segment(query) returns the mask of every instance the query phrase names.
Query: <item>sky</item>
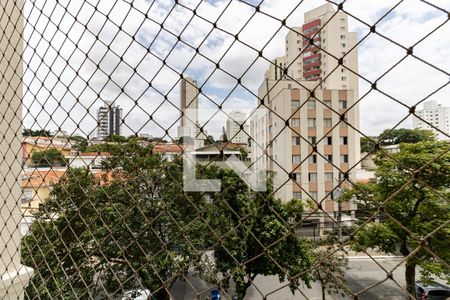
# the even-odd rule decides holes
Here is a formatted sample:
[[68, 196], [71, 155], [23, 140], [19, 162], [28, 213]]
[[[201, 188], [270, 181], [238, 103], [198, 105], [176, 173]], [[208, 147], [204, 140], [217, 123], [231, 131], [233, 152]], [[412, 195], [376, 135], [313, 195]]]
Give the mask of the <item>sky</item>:
[[[284, 55], [284, 39], [290, 27], [301, 26], [305, 12], [327, 2], [320, 0], [268, 0], [264, 1], [208, 0], [169, 0], [148, 1], [110, 0], [61, 1], [25, 0], [24, 87], [23, 116], [25, 128], [63, 129], [67, 132], [93, 136], [96, 132], [96, 109], [106, 101], [112, 101], [123, 108], [125, 123], [122, 128], [124, 136], [139, 133], [147, 133], [174, 139], [180, 115], [178, 108], [180, 74], [194, 77], [201, 87], [200, 107], [214, 109], [221, 105], [225, 111], [255, 107], [257, 90], [271, 59]], [[370, 91], [370, 85], [364, 79], [360, 79], [360, 96], [369, 92], [360, 102], [360, 129], [364, 135], [376, 135], [385, 129], [395, 127], [411, 127], [411, 118], [407, 118], [409, 106], [415, 105], [424, 99], [437, 101], [445, 106], [450, 106], [450, 59], [450, 23], [446, 11], [450, 11], [450, 0], [432, 0], [428, 4], [418, 0], [348, 0], [343, 2], [344, 9], [349, 15], [349, 30], [358, 33], [359, 75], [371, 81], [377, 80], [378, 91]], [[221, 130], [220, 126], [212, 126], [209, 131], [217, 137]], [[414, 57], [408, 56], [402, 47], [413, 47]], [[371, 33], [367, 24], [375, 25], [380, 35]], [[232, 76], [242, 79], [240, 86]], [[278, 20], [286, 19], [286, 27]], [[254, 9], [257, 4], [260, 8], [259, 13]], [[214, 118], [224, 118], [224, 113]], [[257, 56], [261, 50], [264, 57]]]

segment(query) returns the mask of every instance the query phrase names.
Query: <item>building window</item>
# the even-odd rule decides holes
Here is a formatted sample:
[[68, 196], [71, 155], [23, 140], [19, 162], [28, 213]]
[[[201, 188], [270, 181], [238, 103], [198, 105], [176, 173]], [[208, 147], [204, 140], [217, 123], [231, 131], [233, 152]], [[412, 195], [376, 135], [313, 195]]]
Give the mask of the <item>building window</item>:
[[327, 136], [327, 137], [326, 141], [327, 145], [332, 145], [332, 136]]
[[333, 173], [325, 173], [325, 181], [329, 181], [327, 182], [332, 181], [333, 181]]
[[308, 100], [307, 103], [307, 108], [310, 109], [314, 109], [316, 108], [316, 104], [314, 100]]
[[345, 35], [340, 35], [340, 39], [345, 39]]
[[332, 104], [331, 100], [325, 100], [323, 101], [325, 105], [329, 108], [331, 108]]
[[347, 101], [345, 100], [339, 100], [339, 109], [346, 109], [347, 107]]
[[301, 192], [293, 192], [293, 197], [297, 199], [301, 199]]
[[295, 164], [297, 164], [301, 162], [301, 158], [300, 155], [293, 155], [292, 158], [292, 162]]
[[311, 182], [316, 182], [317, 180], [317, 173], [308, 173], [308, 181]]
[[309, 136], [308, 139], [309, 143], [314, 145], [315, 143], [316, 145], [316, 137], [314, 136]]
[[341, 163], [348, 163], [348, 155], [341, 155], [340, 158]]
[[345, 31], [345, 27], [340, 27], [341, 31]]
[[341, 45], [344, 49], [346, 45], [345, 43], [341, 43]]
[[333, 156], [330, 154], [328, 154], [327, 157], [327, 161], [330, 163], [332, 163], [333, 159]]
[[296, 182], [300, 183], [301, 181], [301, 173], [293, 173], [292, 176], [293, 176], [292, 179]]
[[298, 100], [292, 100], [291, 102], [292, 108], [298, 108], [300, 105], [300, 101]]
[[309, 192], [310, 196], [313, 200], [317, 200], [318, 195], [317, 192]]
[[331, 128], [332, 126], [332, 119], [330, 118], [325, 118], [324, 121], [324, 127], [327, 128]]
[[269, 130], [269, 133], [272, 133], [272, 126], [270, 124], [269, 128], [268, 132]]
[[292, 118], [290, 121], [291, 126], [294, 127], [299, 127], [300, 125], [300, 119], [298, 118]]
[[345, 69], [343, 68], [341, 68], [341, 73], [344, 73]]
[[300, 137], [292, 137], [292, 144], [295, 145], [300, 145]]
[[314, 164], [318, 163], [317, 162], [317, 155], [313, 154], [315, 155], [310, 155], [308, 159], [309, 161], [309, 163]]
[[317, 127], [316, 126], [316, 119], [314, 118], [308, 118], [308, 127], [313, 128]]
[[347, 118], [343, 119], [346, 121], [340, 121], [340, 127], [344, 128], [348, 127], [348, 124], [346, 123], [347, 121], [348, 123]]
[[346, 81], [346, 77], [344, 76], [342, 76], [341, 79], [342, 81]]
[[292, 84], [288, 84], [287, 87], [288, 89], [292, 89]]
[[343, 145], [347, 145], [348, 143], [348, 137], [346, 136], [342, 136], [344, 137], [340, 137], [340, 144]]

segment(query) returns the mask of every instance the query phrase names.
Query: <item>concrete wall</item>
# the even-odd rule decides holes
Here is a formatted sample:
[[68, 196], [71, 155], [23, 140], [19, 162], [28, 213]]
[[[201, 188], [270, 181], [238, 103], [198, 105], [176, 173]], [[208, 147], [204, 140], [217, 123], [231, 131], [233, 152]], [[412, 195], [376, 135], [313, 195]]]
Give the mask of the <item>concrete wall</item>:
[[21, 266], [20, 261], [20, 246], [21, 234], [19, 228], [22, 216], [19, 203], [21, 196], [21, 159], [22, 155], [21, 138], [21, 125], [22, 115], [21, 110], [22, 88], [22, 79], [23, 69], [21, 56], [23, 51], [22, 39], [21, 35], [23, 31], [23, 19], [21, 13], [23, 4], [21, 0], [16, 1], [0, 0], [2, 11], [0, 18], [0, 52], [3, 56], [0, 62], [0, 72], [3, 76], [0, 80], [0, 137], [0, 157], [3, 157], [0, 161], [0, 236], [0, 299], [23, 299], [23, 287], [27, 282], [31, 271]]

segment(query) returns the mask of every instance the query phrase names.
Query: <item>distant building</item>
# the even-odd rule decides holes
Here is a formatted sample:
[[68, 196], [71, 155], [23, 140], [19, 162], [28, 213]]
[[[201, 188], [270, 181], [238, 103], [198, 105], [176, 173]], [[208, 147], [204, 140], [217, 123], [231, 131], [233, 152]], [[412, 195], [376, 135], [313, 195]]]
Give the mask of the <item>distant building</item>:
[[23, 216], [30, 216], [39, 209], [41, 204], [49, 197], [52, 190], [52, 186], [59, 181], [61, 177], [65, 174], [66, 170], [57, 170], [51, 169], [49, 170], [39, 170], [27, 171], [22, 174], [22, 178], [21, 185], [23, 193], [21, 199], [21, 208]]
[[167, 161], [171, 161], [177, 158], [177, 157], [181, 157], [185, 149], [185, 147], [186, 146], [172, 143], [157, 143], [157, 144], [153, 146], [152, 151], [156, 154], [160, 154], [163, 158], [169, 160]]
[[[180, 85], [180, 110], [183, 115], [182, 115], [178, 129], [178, 136], [179, 138], [187, 136], [191, 137], [195, 137], [199, 132], [197, 127], [198, 119], [198, 115], [197, 111], [198, 107], [198, 96], [199, 92], [198, 88], [197, 83], [192, 77], [186, 77], [181, 80]], [[194, 113], [192, 116], [187, 116], [186, 111], [188, 109], [192, 109]]]
[[[300, 27], [294, 27], [288, 33], [285, 40], [285, 46], [286, 56], [275, 59], [275, 62], [280, 68], [283, 64], [287, 69], [286, 74], [292, 79], [296, 80], [319, 81], [324, 80], [321, 84], [321, 89], [337, 89], [348, 90], [353, 89], [357, 94], [358, 86], [358, 66], [357, 47], [355, 47], [357, 40], [357, 33], [348, 31], [348, 17], [346, 13], [341, 11], [336, 12], [331, 4], [327, 3], [309, 11], [304, 14], [305, 23]], [[269, 70], [266, 74], [266, 78], [274, 80], [285, 79], [283, 75], [279, 71]], [[342, 65], [339, 65], [338, 58], [342, 58]], [[356, 93], [354, 98], [358, 98]]]
[[113, 105], [113, 103], [108, 101], [104, 101], [106, 105], [98, 108], [97, 113], [97, 120], [98, 124], [97, 133], [97, 138], [102, 140], [111, 135], [121, 135], [121, 128], [123, 109], [118, 106]]
[[93, 171], [101, 169], [103, 161], [111, 155], [107, 152], [82, 152], [72, 151], [66, 158], [68, 162], [68, 166], [74, 168], [85, 168], [89, 169]]
[[[228, 119], [226, 121], [226, 134], [228, 141], [235, 143], [242, 144], [248, 144], [249, 135], [250, 135], [248, 122], [246, 122], [247, 118], [246, 114], [242, 112], [236, 111], [232, 111], [229, 115]], [[241, 128], [242, 125], [242, 130]]]
[[186, 77], [181, 80], [180, 85], [180, 109], [182, 116], [180, 121], [180, 125], [177, 129], [177, 137], [180, 138], [187, 137], [191, 137], [194, 141], [194, 147], [199, 148], [204, 146], [204, 141], [207, 135], [206, 131], [202, 133], [200, 131], [200, 127], [198, 111], [198, 99], [199, 91], [197, 83], [192, 77]]
[[228, 168], [226, 162], [231, 156], [235, 156], [241, 161], [249, 168], [251, 161], [247, 158], [246, 153], [246, 147], [242, 147], [241, 145], [232, 143], [225, 143], [221, 144], [215, 144], [207, 145], [189, 153], [194, 156], [197, 162], [204, 165], [209, 165], [213, 164], [219, 167]]
[[435, 101], [429, 101], [423, 103], [423, 109], [417, 111], [413, 117], [413, 128], [432, 130], [431, 131], [436, 134], [436, 138], [439, 140], [450, 140], [450, 107], [443, 107]]
[[139, 138], [150, 139], [154, 138], [153, 137], [153, 136], [147, 133], [139, 133]]
[[22, 159], [24, 167], [33, 166], [31, 159], [32, 159], [33, 153], [47, 150], [52, 149], [56, 149], [62, 153], [65, 157], [69, 155], [75, 141], [60, 137], [55, 137], [37, 136], [33, 137], [29, 136], [30, 137], [24, 137], [22, 143]]

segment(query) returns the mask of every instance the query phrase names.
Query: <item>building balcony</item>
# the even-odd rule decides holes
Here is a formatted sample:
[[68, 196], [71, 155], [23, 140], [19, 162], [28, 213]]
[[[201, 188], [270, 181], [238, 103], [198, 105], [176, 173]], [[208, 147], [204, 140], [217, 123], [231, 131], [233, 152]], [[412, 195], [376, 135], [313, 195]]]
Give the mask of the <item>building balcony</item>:
[[321, 61], [314, 61], [316, 62], [307, 63], [309, 64], [304, 64], [303, 69], [306, 72], [313, 68], [313, 67], [317, 67], [321, 65]]
[[321, 69], [314, 69], [304, 72], [304, 76], [305, 78], [313, 76], [320, 75], [321, 73]]
[[304, 57], [303, 59], [303, 63], [307, 63], [311, 60], [318, 58], [319, 60], [321, 57], [321, 53], [317, 53], [309, 56]]

